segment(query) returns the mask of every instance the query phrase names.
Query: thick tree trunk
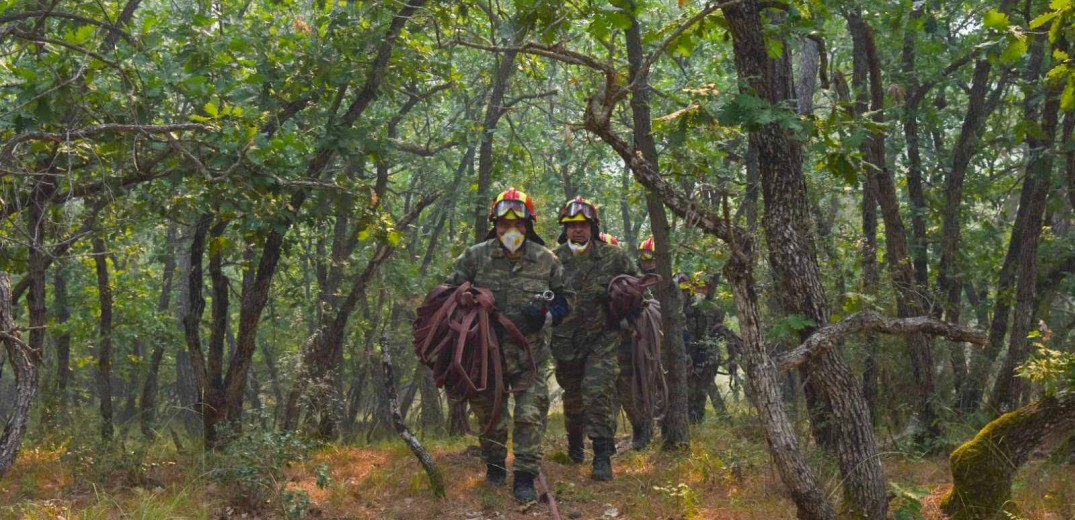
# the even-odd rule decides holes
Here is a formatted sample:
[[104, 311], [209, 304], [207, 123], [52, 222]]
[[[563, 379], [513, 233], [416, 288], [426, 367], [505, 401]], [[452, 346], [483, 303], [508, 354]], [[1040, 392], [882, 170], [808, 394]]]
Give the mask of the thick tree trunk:
[[113, 422], [112, 389], [111, 379], [112, 373], [112, 312], [113, 298], [110, 285], [107, 261], [107, 252], [103, 238], [98, 237], [93, 240], [93, 252], [96, 269], [100, 308], [99, 321], [99, 341], [96, 351], [98, 366], [98, 395], [100, 403], [101, 422], [101, 436], [106, 440], [111, 439], [114, 429]]
[[12, 305], [12, 296], [11, 279], [8, 273], [0, 271], [0, 338], [3, 342], [8, 359], [14, 367], [16, 387], [11, 416], [5, 423], [5, 427], [0, 437], [0, 479], [13, 466], [29, 423], [32, 404], [37, 388], [38, 366], [40, 362], [40, 350], [34, 350], [22, 341], [16, 327]]
[[[766, 209], [763, 220], [769, 245], [769, 260], [779, 287], [781, 305], [785, 312], [799, 314], [813, 321], [815, 327], [824, 326], [830, 317], [809, 228], [809, 212], [805, 181], [803, 174], [801, 144], [774, 122], [750, 133], [750, 138], [758, 147], [763, 196]], [[832, 349], [808, 362], [806, 369], [818, 390], [827, 399], [835, 434], [835, 450], [843, 476], [847, 508], [855, 515], [884, 518], [886, 509], [885, 486], [868, 408], [858, 383], [836, 349]], [[776, 60], [768, 58], [761, 23], [759, 2], [747, 2], [723, 8], [732, 36], [737, 72], [749, 88], [775, 106], [792, 98], [789, 63], [786, 59]], [[804, 338], [814, 329], [809, 327], [800, 334]]]
[[[670, 231], [663, 203], [654, 193], [648, 191], [646, 199], [655, 246], [655, 256], [662, 279], [657, 285], [657, 295], [662, 307], [662, 328], [664, 332], [662, 350], [668, 388], [667, 407], [661, 424], [664, 450], [678, 450], [689, 445], [689, 435], [687, 411], [687, 376], [688, 364], [682, 332], [683, 328], [682, 304], [680, 294], [672, 279], [672, 263]], [[632, 113], [634, 150], [651, 166], [653, 172], [659, 172], [659, 159], [651, 128], [652, 123], [649, 103], [650, 89], [647, 76], [640, 77], [643, 54], [641, 32], [637, 18], [632, 17], [631, 25], [625, 32], [631, 82], [634, 86], [630, 100]]]
[[1075, 392], [1064, 392], [1055, 396], [1051, 396], [1001, 416], [984, 427], [975, 437], [953, 452], [949, 459], [954, 488], [942, 499], [941, 508], [953, 520], [973, 520], [1010, 518], [1009, 513], [1016, 513], [1011, 493], [1012, 482], [1020, 466], [1026, 462], [1039, 447], [1060, 441], [1075, 429]]
[[67, 291], [67, 267], [61, 264], [53, 271], [54, 303], [54, 317], [59, 329], [64, 331], [55, 335], [57, 382], [57, 400], [61, 414], [66, 414], [69, 397], [69, 392], [68, 388], [71, 382], [72, 372], [70, 364], [71, 342], [71, 334], [66, 331], [66, 325], [70, 317], [70, 310]]

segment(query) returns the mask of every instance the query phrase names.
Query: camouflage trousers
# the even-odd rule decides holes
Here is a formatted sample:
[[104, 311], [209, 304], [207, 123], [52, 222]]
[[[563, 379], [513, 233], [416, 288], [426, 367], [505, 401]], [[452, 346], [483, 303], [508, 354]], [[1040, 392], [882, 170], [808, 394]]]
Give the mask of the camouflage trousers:
[[634, 347], [629, 336], [624, 333], [618, 351], [620, 369], [616, 384], [619, 403], [625, 412], [632, 427], [632, 431], [642, 428], [652, 428], [652, 417], [647, 417], [645, 413], [634, 404], [632, 376], [634, 368], [632, 351]]
[[688, 418], [690, 423], [695, 424], [700, 423], [704, 417], [707, 398], [711, 399], [716, 410], [722, 413], [726, 411], [724, 403], [715, 384], [715, 378], [717, 374], [718, 364], [712, 363], [693, 364], [689, 367], [687, 390]]
[[618, 349], [622, 337], [618, 331], [606, 331], [590, 336], [578, 347], [586, 351], [568, 360], [557, 359], [555, 373], [558, 384], [564, 389], [563, 402], [566, 429], [568, 433], [585, 433], [590, 439], [606, 439], [614, 437], [616, 430], [616, 382], [619, 372]]
[[[545, 340], [534, 341], [534, 349], [537, 371], [531, 382], [529, 363], [516, 363], [509, 361], [523, 356], [508, 349], [522, 350], [508, 343], [503, 343], [506, 358], [504, 380], [509, 389], [526, 388], [516, 393], [506, 392], [501, 396], [500, 415], [499, 420], [489, 432], [479, 437], [483, 463], [504, 466], [507, 452], [509, 418], [513, 420], [512, 434], [515, 471], [523, 471], [535, 475], [539, 472], [543, 454], [542, 446], [549, 406], [548, 378], [549, 374], [549, 351]], [[470, 405], [483, 429], [494, 414], [495, 389], [490, 389], [470, 401]], [[514, 399], [514, 413], [509, 416], [509, 395]]]

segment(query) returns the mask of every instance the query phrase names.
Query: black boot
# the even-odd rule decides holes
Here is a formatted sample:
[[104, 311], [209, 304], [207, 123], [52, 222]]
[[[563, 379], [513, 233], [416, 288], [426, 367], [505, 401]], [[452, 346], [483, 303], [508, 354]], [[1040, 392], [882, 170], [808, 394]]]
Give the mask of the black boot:
[[502, 462], [498, 464], [487, 464], [487, 471], [485, 479], [487, 484], [493, 487], [501, 487], [506, 485], [506, 471], [504, 463]]
[[604, 481], [610, 481], [614, 478], [611, 464], [611, 457], [615, 451], [614, 439], [608, 438], [593, 439], [594, 454], [592, 474], [591, 476], [593, 480]]
[[516, 470], [514, 471], [513, 490], [513, 494], [516, 501], [520, 503], [526, 503], [536, 501], [537, 497], [534, 485], [534, 475], [528, 472]]
[[651, 422], [645, 422], [647, 423], [632, 424], [632, 448], [636, 451], [644, 450], [649, 444], [652, 439], [653, 431]]
[[568, 433], [568, 455], [571, 460], [576, 463], [583, 463], [585, 455], [584, 450], [584, 435], [581, 431], [574, 433]]

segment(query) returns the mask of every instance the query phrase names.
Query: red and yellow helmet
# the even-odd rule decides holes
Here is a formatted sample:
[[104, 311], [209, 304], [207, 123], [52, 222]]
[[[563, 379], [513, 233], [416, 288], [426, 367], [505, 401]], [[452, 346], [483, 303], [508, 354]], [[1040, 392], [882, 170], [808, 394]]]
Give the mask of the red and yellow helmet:
[[649, 237], [639, 245], [639, 259], [645, 261], [655, 260], [655, 243], [653, 237]]
[[492, 203], [489, 215], [489, 221], [494, 221], [500, 218], [511, 220], [516, 219], [536, 221], [536, 215], [535, 206], [532, 199], [526, 194], [514, 188], [511, 188], [501, 193]]
[[569, 201], [561, 208], [558, 223], [563, 224], [570, 222], [581, 222], [588, 221], [594, 224], [600, 224], [598, 208], [593, 202], [580, 196], [578, 196]]
[[618, 241], [617, 237], [605, 232], [599, 232], [599, 240], [603, 242], [607, 243], [611, 245], [619, 245], [619, 241]]
[[675, 275], [673, 279], [680, 289], [687, 290], [692, 288], [692, 281], [691, 277], [688, 273], [684, 272], [680, 272]]

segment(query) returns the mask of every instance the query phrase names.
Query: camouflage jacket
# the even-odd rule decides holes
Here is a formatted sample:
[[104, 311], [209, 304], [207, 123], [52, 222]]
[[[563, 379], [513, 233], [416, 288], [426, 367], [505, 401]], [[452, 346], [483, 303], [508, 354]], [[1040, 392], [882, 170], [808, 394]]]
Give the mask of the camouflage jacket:
[[[561, 292], [564, 288], [564, 271], [560, 262], [552, 251], [532, 241], [526, 240], [521, 258], [514, 260], [507, 259], [498, 239], [494, 238], [467, 248], [456, 261], [452, 273], [444, 282], [453, 285], [469, 282], [476, 286], [492, 290], [496, 301], [496, 308], [519, 326], [522, 322], [521, 309], [532, 302], [546, 290]], [[527, 334], [529, 340], [534, 341], [533, 335]]]
[[714, 300], [702, 300], [700, 301], [689, 301], [684, 306], [685, 330], [688, 340], [687, 349], [694, 366], [720, 363], [721, 351], [720, 346], [724, 341], [723, 312]]
[[636, 269], [626, 253], [621, 247], [594, 240], [592, 248], [588, 254], [580, 256], [574, 254], [566, 243], [556, 248], [556, 253], [563, 265], [567, 289], [574, 293], [573, 311], [554, 332], [554, 342], [559, 338], [572, 338], [585, 342], [586, 338], [600, 333], [608, 328], [608, 296], [607, 287], [612, 278], [622, 274], [638, 275]]

